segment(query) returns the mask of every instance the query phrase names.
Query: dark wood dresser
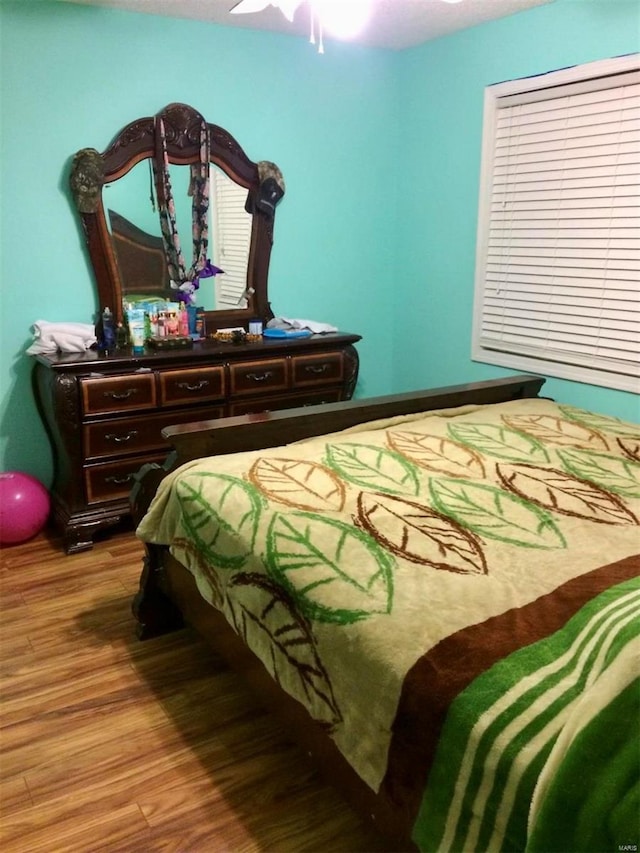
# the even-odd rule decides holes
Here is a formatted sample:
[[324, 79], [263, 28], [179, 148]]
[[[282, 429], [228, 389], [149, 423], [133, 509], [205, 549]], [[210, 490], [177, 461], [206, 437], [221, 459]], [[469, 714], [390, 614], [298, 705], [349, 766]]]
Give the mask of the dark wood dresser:
[[52, 443], [54, 455], [54, 480], [51, 491], [54, 522], [63, 534], [67, 554], [92, 548], [94, 534], [130, 515], [128, 498], [135, 474], [146, 462], [162, 462], [170, 449], [161, 432], [164, 426], [351, 399], [358, 374], [358, 355], [353, 345], [361, 338], [357, 335], [337, 333], [290, 340], [264, 340], [254, 343], [221, 343], [214, 340], [194, 344], [192, 349], [147, 352], [136, 357], [127, 352], [106, 355], [91, 351], [81, 354], [36, 355], [34, 375], [38, 403]]

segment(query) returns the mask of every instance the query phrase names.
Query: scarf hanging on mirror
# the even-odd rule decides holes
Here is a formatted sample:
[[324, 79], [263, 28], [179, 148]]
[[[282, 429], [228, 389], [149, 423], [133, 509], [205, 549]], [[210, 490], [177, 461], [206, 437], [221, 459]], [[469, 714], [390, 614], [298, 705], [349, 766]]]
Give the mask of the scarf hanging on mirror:
[[199, 162], [190, 166], [189, 194], [192, 198], [192, 223], [193, 257], [191, 267], [187, 271], [177, 226], [175, 205], [171, 183], [164, 122], [160, 116], [155, 116], [155, 140], [156, 146], [155, 157], [152, 162], [156, 188], [160, 223], [169, 278], [179, 287], [183, 283], [195, 280], [207, 261], [208, 239], [209, 176], [209, 141], [207, 124], [202, 120], [200, 128], [200, 155]]
[[192, 198], [192, 230], [193, 252], [193, 263], [188, 279], [193, 280], [201, 272], [207, 263], [208, 243], [209, 179], [209, 137], [207, 123], [202, 121], [200, 125], [200, 161], [190, 166], [190, 177], [189, 194]]

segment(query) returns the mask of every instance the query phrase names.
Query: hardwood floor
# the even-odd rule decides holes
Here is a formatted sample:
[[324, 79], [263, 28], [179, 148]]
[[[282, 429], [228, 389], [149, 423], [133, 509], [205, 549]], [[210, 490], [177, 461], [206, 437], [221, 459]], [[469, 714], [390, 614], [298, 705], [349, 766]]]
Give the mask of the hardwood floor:
[[241, 679], [187, 630], [144, 643], [136, 640], [130, 606], [140, 573], [142, 548], [132, 532], [121, 531], [97, 543], [92, 551], [66, 557], [57, 538], [44, 533], [26, 544], [4, 548], [0, 553], [0, 798], [1, 810], [0, 849], [5, 853], [95, 853], [101, 851], [232, 853], [315, 851], [341, 853], [383, 850], [383, 843], [356, 816], [334, 790], [323, 783], [300, 750], [288, 743], [274, 718], [264, 712]]

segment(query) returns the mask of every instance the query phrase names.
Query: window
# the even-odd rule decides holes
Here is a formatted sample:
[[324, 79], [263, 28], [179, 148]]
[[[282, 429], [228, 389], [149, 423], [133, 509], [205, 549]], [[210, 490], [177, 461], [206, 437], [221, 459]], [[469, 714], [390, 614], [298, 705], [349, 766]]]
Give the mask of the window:
[[625, 390], [640, 389], [640, 63], [637, 55], [589, 64], [487, 88], [485, 102], [472, 353], [473, 360]]
[[247, 273], [252, 227], [252, 216], [245, 211], [245, 203], [247, 196], [247, 189], [236, 183], [220, 169], [212, 163], [210, 170], [212, 226], [212, 262], [224, 271], [224, 275], [215, 278], [216, 291], [215, 304], [216, 309], [228, 308], [235, 309], [247, 306], [246, 297], [248, 284]]

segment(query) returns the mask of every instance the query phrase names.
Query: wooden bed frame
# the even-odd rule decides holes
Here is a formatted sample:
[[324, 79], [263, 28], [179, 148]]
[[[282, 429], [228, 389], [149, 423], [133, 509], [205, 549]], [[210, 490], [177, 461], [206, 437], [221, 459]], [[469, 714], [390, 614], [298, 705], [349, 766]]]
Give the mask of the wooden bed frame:
[[[279, 716], [287, 732], [300, 743], [322, 773], [345, 797], [358, 812], [373, 823], [394, 850], [415, 850], [410, 835], [415, 816], [400, 803], [392, 803], [372, 791], [357, 775], [328, 736], [309, 717], [305, 709], [278, 686], [251, 651], [247, 649], [220, 613], [203, 600], [189, 571], [170, 555], [167, 547], [147, 544], [139, 590], [132, 605], [141, 640], [191, 625], [235, 668], [242, 672], [265, 705]], [[533, 376], [515, 376], [502, 379], [361, 400], [192, 423], [167, 428], [162, 432], [174, 448], [163, 466], [147, 465], [140, 471], [131, 497], [133, 517], [136, 524], [142, 519], [162, 479], [179, 465], [197, 458], [276, 446], [340, 430], [373, 420], [471, 404], [493, 404], [517, 399], [537, 397], [545, 379]]]

